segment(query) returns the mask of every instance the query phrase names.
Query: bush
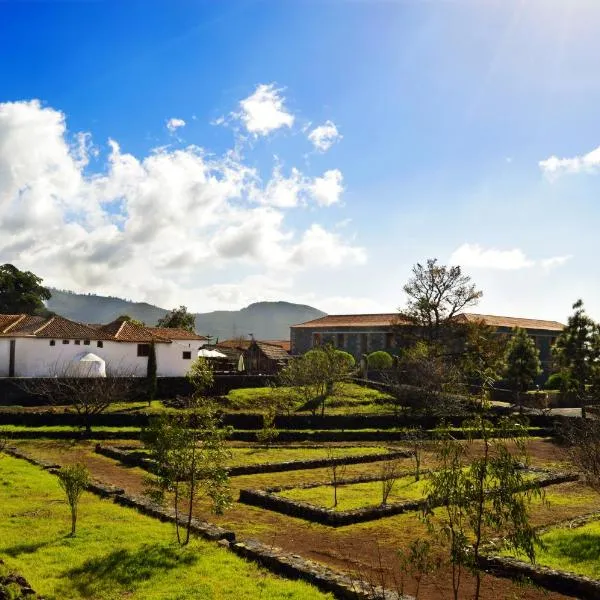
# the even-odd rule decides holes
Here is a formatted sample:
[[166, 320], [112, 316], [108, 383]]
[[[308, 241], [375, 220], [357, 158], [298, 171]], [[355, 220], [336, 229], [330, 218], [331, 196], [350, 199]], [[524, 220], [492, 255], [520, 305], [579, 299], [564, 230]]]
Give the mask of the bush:
[[[355, 368], [356, 362], [354, 358], [350, 353], [338, 349], [333, 350], [335, 357], [343, 360], [346, 364], [349, 369]], [[316, 348], [307, 352], [303, 355], [312, 361], [314, 357], [319, 357], [323, 351], [321, 348]]]
[[388, 353], [384, 351], [375, 351], [368, 355], [367, 360], [369, 369], [378, 370], [383, 370], [390, 369], [393, 365], [393, 361], [392, 356]]
[[565, 387], [566, 381], [564, 375], [560, 373], [555, 373], [550, 375], [544, 385], [544, 388], [550, 390], [563, 390], [566, 386]]

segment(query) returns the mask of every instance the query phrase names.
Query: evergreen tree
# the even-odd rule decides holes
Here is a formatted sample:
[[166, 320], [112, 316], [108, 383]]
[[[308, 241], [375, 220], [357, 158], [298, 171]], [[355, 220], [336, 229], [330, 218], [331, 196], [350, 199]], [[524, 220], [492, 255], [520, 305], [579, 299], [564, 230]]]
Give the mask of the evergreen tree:
[[157, 363], [155, 343], [153, 341], [150, 345], [150, 349], [148, 357], [147, 368], [148, 397], [148, 404], [150, 405], [151, 401], [155, 399], [157, 391]]
[[158, 327], [175, 328], [184, 329], [194, 333], [195, 325], [195, 316], [187, 311], [187, 307], [182, 305], [178, 308], [173, 309], [157, 322]]
[[45, 313], [46, 311], [43, 301], [50, 299], [51, 293], [49, 289], [41, 285], [42, 279], [28, 271], [21, 271], [11, 264], [0, 265], [0, 314], [17, 314], [21, 313], [32, 314]]
[[570, 390], [574, 392], [582, 412], [582, 417], [586, 418], [587, 385], [592, 383], [596, 377], [599, 369], [598, 362], [600, 358], [600, 328], [585, 312], [581, 298], [573, 305], [574, 313], [569, 317], [567, 326], [558, 338], [553, 348], [553, 354], [560, 371]]
[[515, 394], [520, 413], [523, 407], [522, 395], [542, 372], [539, 356], [539, 351], [536, 346], [534, 341], [523, 328], [516, 327], [513, 332], [513, 336], [508, 342], [505, 353], [505, 369], [504, 374]]

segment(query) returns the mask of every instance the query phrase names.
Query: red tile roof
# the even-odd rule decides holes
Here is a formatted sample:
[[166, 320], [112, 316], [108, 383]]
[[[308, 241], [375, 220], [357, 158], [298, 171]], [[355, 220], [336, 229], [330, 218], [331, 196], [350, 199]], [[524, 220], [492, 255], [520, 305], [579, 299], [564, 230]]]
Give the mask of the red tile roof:
[[464, 313], [458, 316], [464, 318], [470, 322], [475, 322], [482, 321], [487, 325], [497, 327], [505, 327], [512, 328], [519, 327], [525, 329], [532, 329], [545, 330], [562, 331], [566, 325], [559, 322], [546, 320], [491, 315], [487, 315], [472, 313]]
[[261, 343], [276, 346], [278, 346], [284, 350], [289, 353], [291, 349], [291, 344], [290, 340], [265, 340]]
[[383, 313], [381, 314], [335, 315], [327, 315], [314, 320], [291, 326], [295, 328], [347, 327], [365, 327], [369, 326], [386, 327], [400, 323], [400, 318], [398, 313]]
[[160, 337], [175, 340], [188, 340], [205, 341], [209, 339], [205, 336], [200, 335], [194, 332], [179, 328], [148, 327], [154, 334]]
[[[304, 323], [291, 326], [295, 328], [307, 328], [311, 329], [339, 327], [388, 327], [403, 323], [398, 313], [384, 313], [380, 314], [338, 315], [329, 315]], [[482, 321], [488, 325], [498, 327], [507, 327], [511, 328], [518, 327], [530, 329], [561, 331], [565, 325], [555, 321], [478, 314], [472, 313], [465, 313], [457, 316], [461, 319], [465, 319], [470, 322]]]
[[64, 339], [85, 339], [147, 343], [153, 342], [164, 343], [170, 343], [174, 340], [192, 340], [203, 341], [207, 338], [185, 330], [142, 326], [134, 324], [128, 321], [117, 320], [104, 325], [89, 325], [76, 322], [57, 315], [52, 317], [47, 317], [24, 315], [0, 315], [0, 337], [30, 337]]
[[279, 361], [285, 361], [291, 358], [287, 351], [280, 347], [280, 346], [258, 341], [256, 341], [256, 345], [262, 352], [266, 357], [272, 360]]

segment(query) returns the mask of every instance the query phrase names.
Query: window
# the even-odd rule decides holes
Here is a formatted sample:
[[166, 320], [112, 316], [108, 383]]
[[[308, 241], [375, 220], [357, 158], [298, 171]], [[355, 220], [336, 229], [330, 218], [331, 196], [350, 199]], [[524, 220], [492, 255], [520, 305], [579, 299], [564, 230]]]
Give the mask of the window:
[[190, 360], [191, 358], [191, 351], [183, 351], [182, 354], [182, 358], [185, 360]]
[[388, 349], [392, 348], [394, 345], [394, 333], [390, 332], [386, 332], [385, 335], [385, 348]]
[[84, 340], [84, 345], [90, 345], [90, 340]]
[[62, 340], [62, 344], [64, 345], [68, 345], [69, 344], [69, 340]]
[[344, 346], [344, 334], [342, 333], [338, 333], [336, 337], [336, 344], [338, 348], [343, 348]]
[[50, 340], [49, 343], [50, 346], [55, 346], [56, 343], [55, 340]]
[[103, 348], [103, 341], [97, 341], [97, 347], [99, 348]]
[[150, 354], [150, 345], [148, 344], [138, 344], [137, 347], [137, 356], [140, 357], [148, 357]]
[[313, 336], [313, 347], [316, 346], [320, 346], [321, 344], [321, 334], [319, 333], [314, 333]]
[[364, 333], [365, 334], [360, 334], [359, 339], [360, 354], [363, 354], [368, 352], [368, 334]]
[[76, 345], [80, 345], [81, 341], [79, 340], [74, 340], [74, 344]]

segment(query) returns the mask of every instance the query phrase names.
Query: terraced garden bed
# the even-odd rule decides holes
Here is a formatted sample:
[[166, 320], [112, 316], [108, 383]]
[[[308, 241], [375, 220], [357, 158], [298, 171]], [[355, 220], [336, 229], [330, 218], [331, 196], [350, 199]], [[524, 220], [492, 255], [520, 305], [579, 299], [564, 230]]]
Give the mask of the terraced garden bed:
[[[360, 464], [400, 458], [407, 458], [411, 456], [410, 451], [390, 449], [383, 447], [341, 447], [335, 449], [335, 457], [329, 456], [327, 448], [273, 448], [268, 450], [256, 447], [254, 448], [232, 448], [232, 455], [231, 463], [228, 469], [230, 476], [321, 468], [333, 464]], [[97, 453], [116, 459], [124, 464], [141, 467], [151, 471], [154, 470], [154, 464], [146, 451], [142, 449], [132, 450], [109, 446], [99, 445], [95, 448]]]
[[[250, 505], [257, 506], [292, 516], [335, 527], [354, 524], [423, 509], [426, 504], [427, 480], [423, 479], [417, 482], [412, 474], [405, 474], [396, 481], [386, 504], [382, 504], [381, 479], [346, 481], [338, 486], [337, 494], [338, 504], [334, 506], [334, 489], [332, 484], [306, 485], [293, 488], [272, 487], [264, 490], [248, 489], [240, 489], [239, 501]], [[525, 477], [541, 487], [578, 480], [577, 474], [555, 472], [540, 468], [527, 468]]]

